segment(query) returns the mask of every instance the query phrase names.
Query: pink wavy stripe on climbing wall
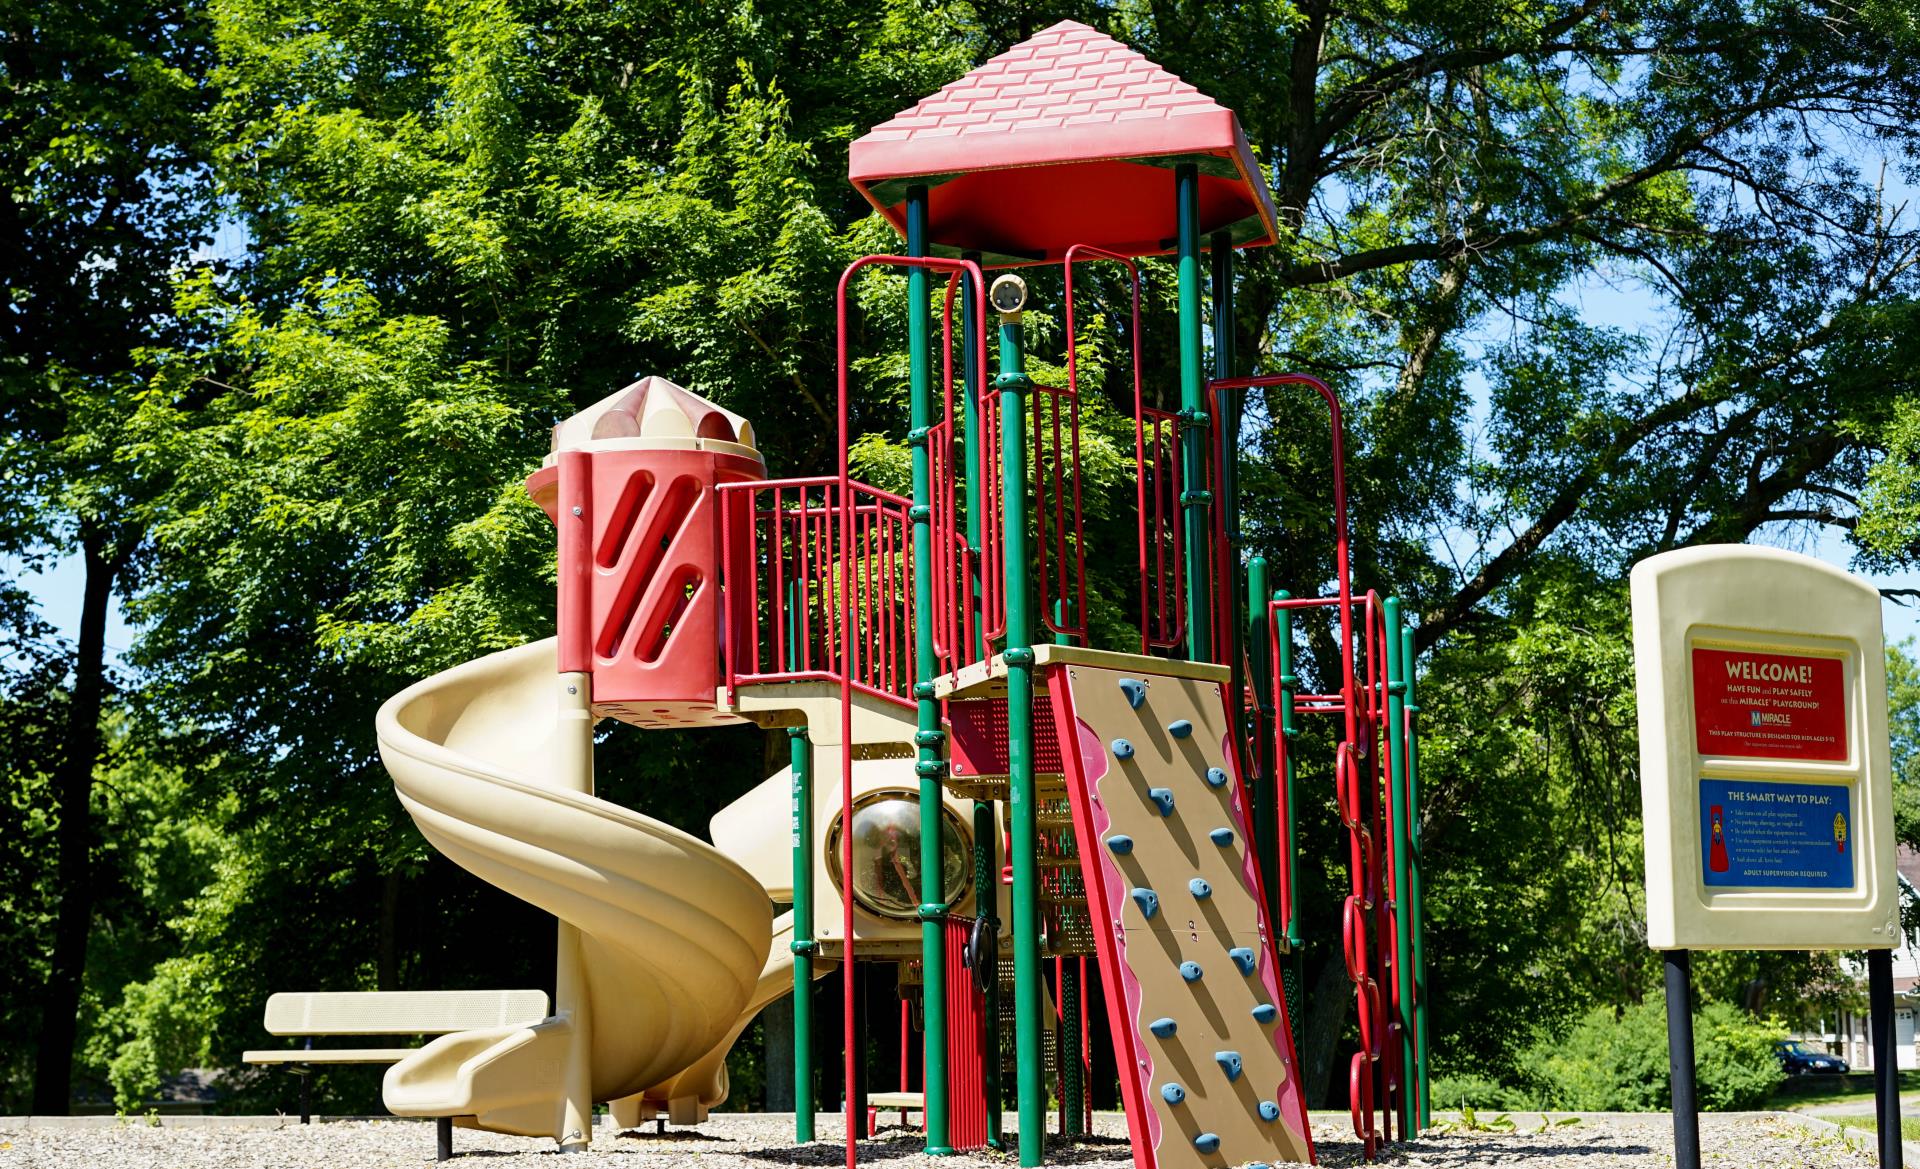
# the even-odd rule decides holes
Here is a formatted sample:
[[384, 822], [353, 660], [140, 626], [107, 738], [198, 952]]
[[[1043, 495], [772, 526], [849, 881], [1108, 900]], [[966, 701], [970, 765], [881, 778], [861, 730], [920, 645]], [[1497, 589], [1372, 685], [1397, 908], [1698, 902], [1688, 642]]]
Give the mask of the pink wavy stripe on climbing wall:
[[1291, 1019], [1286, 1015], [1284, 992], [1276, 965], [1277, 940], [1273, 935], [1274, 924], [1266, 920], [1264, 891], [1256, 861], [1250, 811], [1244, 804], [1245, 786], [1230, 736], [1222, 735], [1221, 752], [1235, 778], [1231, 791], [1231, 803], [1239, 837], [1242, 878], [1246, 888], [1253, 894], [1257, 915], [1262, 927], [1263, 943], [1257, 950], [1258, 976], [1271, 1002], [1280, 1012], [1279, 1022], [1272, 1028], [1270, 1039], [1288, 1070], [1288, 1078], [1278, 1088], [1275, 1099], [1281, 1108], [1283, 1121], [1291, 1124], [1312, 1149], [1311, 1131], [1298, 1081], [1299, 1075], [1287, 1037]]
[[[1127, 957], [1126, 933], [1123, 929], [1116, 937], [1116, 955], [1127, 1015], [1133, 1022], [1135, 1045], [1143, 1065], [1132, 1070], [1140, 1078], [1142, 1099], [1145, 1103], [1143, 1120], [1147, 1128], [1150, 1148], [1157, 1150], [1160, 1138], [1160, 1124], [1157, 1112], [1146, 1097], [1153, 1085], [1153, 1061], [1144, 1035], [1141, 1010], [1142, 992]], [[1078, 749], [1085, 775], [1094, 842], [1104, 841], [1112, 822], [1097, 786], [1109, 771], [1107, 744], [1082, 720], [1077, 720]], [[1098, 848], [1099, 860], [1108, 877], [1105, 882], [1108, 918], [1111, 923], [1122, 923], [1128, 904], [1127, 883], [1105, 848]]]

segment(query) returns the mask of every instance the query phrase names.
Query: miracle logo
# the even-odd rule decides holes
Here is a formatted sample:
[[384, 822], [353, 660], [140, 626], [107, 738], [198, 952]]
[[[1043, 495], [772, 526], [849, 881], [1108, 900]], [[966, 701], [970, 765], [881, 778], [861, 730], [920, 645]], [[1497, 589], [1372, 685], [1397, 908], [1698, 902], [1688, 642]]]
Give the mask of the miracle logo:
[[1774, 712], [1765, 712], [1756, 710], [1750, 712], [1750, 725], [1754, 727], [1771, 726], [1791, 726], [1791, 718], [1789, 714]]

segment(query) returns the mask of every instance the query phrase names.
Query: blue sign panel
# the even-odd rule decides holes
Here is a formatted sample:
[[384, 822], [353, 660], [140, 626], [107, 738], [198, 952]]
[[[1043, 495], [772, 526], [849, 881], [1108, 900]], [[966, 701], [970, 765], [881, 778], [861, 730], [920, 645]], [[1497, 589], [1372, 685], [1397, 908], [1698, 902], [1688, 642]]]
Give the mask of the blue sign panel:
[[1770, 781], [1705, 778], [1700, 780], [1699, 803], [1704, 878], [1707, 886], [1825, 889], [1850, 888], [1854, 885], [1853, 855], [1856, 847], [1848, 786]]

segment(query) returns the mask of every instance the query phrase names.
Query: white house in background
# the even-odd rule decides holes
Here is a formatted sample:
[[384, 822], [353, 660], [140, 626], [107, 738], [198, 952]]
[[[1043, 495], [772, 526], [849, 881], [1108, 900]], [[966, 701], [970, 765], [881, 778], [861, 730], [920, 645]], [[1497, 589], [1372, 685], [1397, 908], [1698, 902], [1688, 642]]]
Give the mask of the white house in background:
[[[1895, 1050], [1898, 1068], [1905, 1070], [1920, 1068], [1920, 1039], [1916, 1035], [1916, 1009], [1920, 1009], [1920, 956], [1911, 939], [1904, 937], [1892, 960], [1895, 1001]], [[1842, 1057], [1854, 1071], [1866, 1071], [1874, 1067], [1865, 1011], [1842, 1011], [1838, 1019], [1823, 1022], [1823, 1034], [1797, 1037], [1822, 1044], [1831, 1052]], [[1920, 888], [1920, 855], [1902, 844], [1897, 851], [1897, 867], [1904, 903]], [[1866, 1001], [1867, 971], [1863, 961], [1848, 961], [1844, 967], [1860, 985], [1860, 1000]]]

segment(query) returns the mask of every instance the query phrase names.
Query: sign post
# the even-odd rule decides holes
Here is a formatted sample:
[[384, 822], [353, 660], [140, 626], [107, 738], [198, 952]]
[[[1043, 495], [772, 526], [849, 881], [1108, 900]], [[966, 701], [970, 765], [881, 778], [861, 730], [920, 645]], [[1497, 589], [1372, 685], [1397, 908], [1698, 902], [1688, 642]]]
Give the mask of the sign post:
[[1698, 1169], [1700, 1157], [1694, 1095], [1689, 952], [1694, 949], [1866, 949], [1871, 973], [1889, 970], [1887, 1001], [1871, 1000], [1883, 1167], [1900, 1167], [1897, 1081], [1892, 1048], [1890, 956], [1899, 934], [1880, 596], [1869, 583], [1817, 560], [1782, 550], [1740, 545], [1691, 548], [1652, 557], [1634, 566], [1631, 583], [1640, 741], [1649, 945], [1665, 956], [1677, 1169]]

